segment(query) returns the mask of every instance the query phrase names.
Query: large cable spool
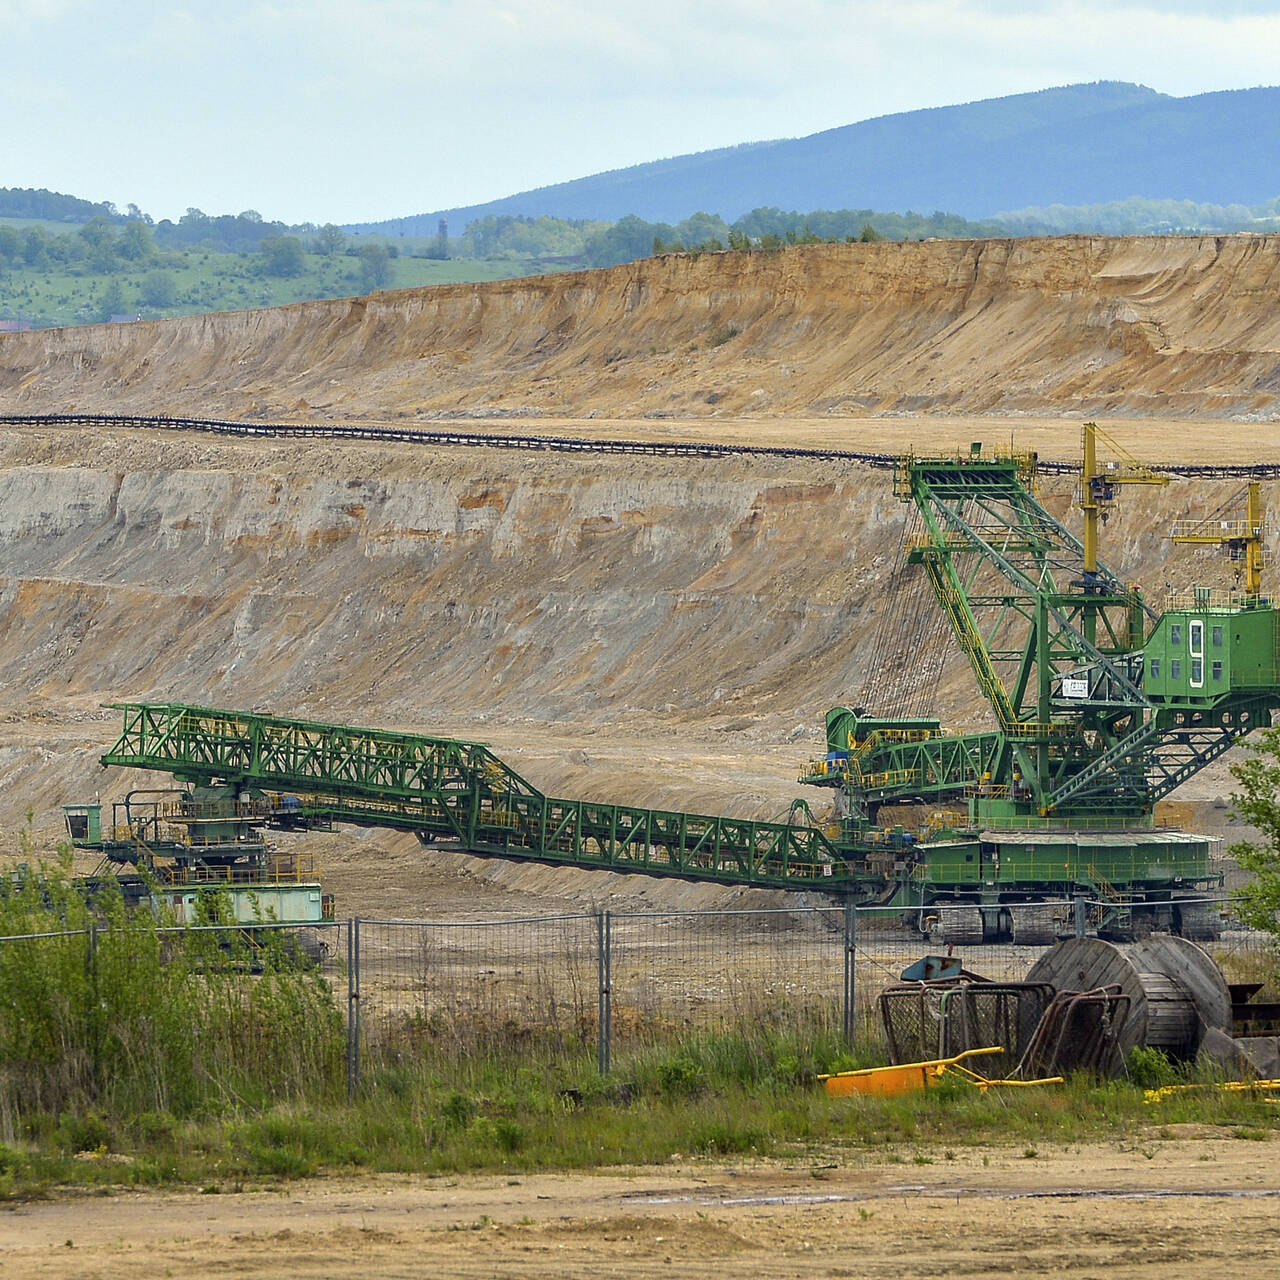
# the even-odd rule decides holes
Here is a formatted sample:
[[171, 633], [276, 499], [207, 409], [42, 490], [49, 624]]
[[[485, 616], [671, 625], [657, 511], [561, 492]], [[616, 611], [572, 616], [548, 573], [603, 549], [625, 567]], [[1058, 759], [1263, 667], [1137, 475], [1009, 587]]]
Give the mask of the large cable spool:
[[1129, 1013], [1119, 1033], [1120, 1051], [1125, 1054], [1136, 1045], [1157, 1048], [1175, 1057], [1191, 1057], [1197, 1052], [1207, 1029], [1229, 1033], [1232, 1015], [1230, 994], [1223, 975], [1211, 957], [1194, 943], [1175, 936], [1159, 936], [1123, 946], [1095, 938], [1071, 938], [1058, 943], [1035, 962], [1027, 976], [1027, 981], [1049, 983], [1058, 991], [1088, 991], [1117, 984], [1130, 1000]]

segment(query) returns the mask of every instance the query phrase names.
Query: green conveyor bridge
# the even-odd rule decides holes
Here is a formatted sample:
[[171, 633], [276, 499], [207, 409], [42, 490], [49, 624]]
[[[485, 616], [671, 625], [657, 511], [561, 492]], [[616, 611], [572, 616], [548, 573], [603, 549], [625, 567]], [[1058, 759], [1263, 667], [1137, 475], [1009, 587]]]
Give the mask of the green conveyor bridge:
[[265, 825], [298, 829], [338, 823], [412, 831], [427, 843], [439, 839], [457, 843], [464, 851], [489, 856], [766, 887], [855, 888], [858, 870], [808, 818], [807, 807], [792, 810], [805, 824], [769, 822], [548, 797], [480, 743], [175, 704], [112, 704], [125, 715], [121, 737], [101, 759], [103, 765], [163, 771], [197, 787], [226, 783], [249, 795]]

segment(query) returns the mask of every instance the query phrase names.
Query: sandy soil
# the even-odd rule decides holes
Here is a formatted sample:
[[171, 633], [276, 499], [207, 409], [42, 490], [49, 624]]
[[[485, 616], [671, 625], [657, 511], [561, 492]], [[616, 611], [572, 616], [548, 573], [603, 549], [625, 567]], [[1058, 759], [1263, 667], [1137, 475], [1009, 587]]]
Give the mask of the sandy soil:
[[921, 1149], [821, 1155], [791, 1164], [727, 1165], [673, 1160], [671, 1166], [576, 1175], [336, 1178], [223, 1195], [124, 1192], [110, 1197], [73, 1197], [16, 1206], [0, 1212], [0, 1271], [26, 1277], [295, 1277], [525, 1277], [705, 1276], [708, 1269], [760, 1277], [1102, 1276], [1219, 1278], [1273, 1274], [1280, 1248], [1274, 1225], [1280, 1189], [1280, 1152], [1275, 1143], [1243, 1141], [1215, 1132], [1163, 1130], [1135, 1142], [1044, 1147]]
[[[174, 697], [485, 738], [547, 790], [706, 811], [773, 812], [796, 792], [794, 766], [820, 744], [821, 711], [859, 687], [904, 521], [883, 474], [840, 464], [757, 460], [577, 459], [320, 442], [238, 442], [135, 432], [7, 430], [1, 437], [0, 763], [7, 831], [30, 804], [42, 839], [55, 835], [60, 801], [131, 785], [95, 767], [116, 726], [97, 706], [110, 698]], [[1280, 459], [1274, 237], [1086, 239], [813, 248], [786, 254], [660, 259], [607, 272], [384, 295], [219, 317], [8, 336], [0, 342], [0, 410], [101, 410], [449, 426], [480, 430], [831, 447], [891, 453], [1010, 441], [1059, 461], [1077, 457], [1080, 418], [1097, 415], [1133, 454], [1153, 463]], [[1103, 1275], [1222, 1278], [1275, 1272], [1278, 1147], [1215, 1133], [1162, 1133], [1125, 1146], [876, 1151], [749, 1167], [676, 1161], [664, 1168], [576, 1176], [328, 1179], [245, 1193], [72, 1195], [0, 1211], [0, 1274], [17, 1276], [578, 1277], [738, 1272], [745, 1276]], [[704, 906], [711, 890], [423, 853], [400, 836], [348, 833], [314, 840], [343, 913], [415, 915], [627, 898]], [[1169, 575], [1168, 521], [1230, 499], [1226, 482], [1128, 496], [1107, 534], [1124, 574], [1161, 586]], [[1229, 788], [1224, 761], [1193, 784], [1208, 807]], [[940, 687], [939, 715], [973, 713], [956, 679]], [[1070, 479], [1046, 486], [1055, 510], [1069, 507]], [[1195, 570], [1223, 572], [1206, 552]]]
[[[545, 417], [525, 420], [473, 419], [457, 423], [427, 421], [415, 424], [426, 433], [455, 429], [496, 435], [569, 436], [589, 439], [708, 443], [774, 447], [828, 449], [896, 455], [965, 449], [975, 440], [989, 447], [1035, 451], [1043, 460], [1079, 464], [1082, 422], [1078, 416], [1019, 415], [1015, 416], [922, 415], [849, 419], [807, 416], [667, 419]], [[1280, 461], [1280, 421], [1232, 425], [1210, 419], [1155, 419], [1097, 414], [1097, 424], [1129, 453], [1144, 462], [1163, 464], [1249, 463]], [[395, 427], [404, 431], [406, 422], [388, 419], [348, 425]], [[1102, 460], [1114, 456], [1105, 442], [1098, 443]]]
[[263, 310], [5, 335], [0, 341], [0, 411], [68, 409], [310, 420], [393, 418], [405, 421], [496, 416], [524, 421], [568, 416], [641, 419], [829, 416], [850, 425], [887, 414], [1098, 415], [1272, 423], [1279, 415], [1280, 323], [1272, 306], [1280, 244], [1277, 236], [1077, 237], [800, 246], [775, 254], [666, 255], [606, 270], [398, 291]]
[[[0, 855], [25, 858], [14, 836], [30, 806], [43, 852], [62, 834], [60, 803], [156, 784], [154, 778], [103, 775], [95, 763], [119, 727], [102, 702], [150, 698], [242, 706], [484, 740], [548, 793], [774, 818], [800, 793], [796, 767], [822, 749], [821, 711], [858, 698], [874, 672], [879, 608], [895, 589], [890, 574], [906, 530], [887, 472], [829, 460], [596, 458], [336, 441], [244, 440], [134, 430], [5, 428], [0, 437], [3, 644], [0, 648]], [[551, 871], [422, 852], [411, 838], [347, 831], [309, 842], [345, 913], [427, 917], [462, 908], [528, 911], [558, 902], [724, 906], [724, 891], [570, 870]], [[841, 447], [887, 453], [1005, 441], [1065, 460], [1078, 452], [1078, 419], [919, 416], [848, 421], [814, 418], [468, 420], [467, 429]], [[1107, 553], [1133, 581], [1227, 580], [1231, 568], [1214, 548], [1171, 550], [1164, 537], [1172, 519], [1230, 501], [1238, 483], [1177, 481], [1166, 488], [1127, 490], [1107, 530]], [[1110, 426], [1135, 455], [1161, 462], [1280, 459], [1280, 424], [1236, 425], [1137, 419]], [[1228, 758], [1187, 783], [1169, 820], [1227, 837]], [[974, 727], [981, 718], [966, 665], [951, 645], [935, 708], [950, 728]], [[1070, 520], [1071, 477], [1049, 477], [1042, 496]]]

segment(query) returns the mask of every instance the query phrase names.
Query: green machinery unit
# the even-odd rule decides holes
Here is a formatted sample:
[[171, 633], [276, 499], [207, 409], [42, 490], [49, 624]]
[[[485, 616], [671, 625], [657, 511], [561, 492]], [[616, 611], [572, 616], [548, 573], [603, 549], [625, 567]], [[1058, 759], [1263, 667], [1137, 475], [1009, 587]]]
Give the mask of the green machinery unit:
[[[829, 791], [831, 812], [819, 821], [799, 799], [784, 823], [711, 816], [547, 796], [480, 743], [177, 704], [121, 704], [123, 731], [102, 764], [170, 772], [179, 785], [176, 806], [140, 818], [131, 808], [105, 836], [93, 806], [69, 807], [76, 843], [101, 848], [117, 861], [163, 866], [172, 880], [250, 866], [265, 884], [266, 829], [300, 830], [339, 823], [400, 829], [480, 855], [766, 887], [819, 889], [858, 903], [882, 906], [956, 942], [1012, 936], [1015, 941], [1050, 942], [1065, 922], [1058, 912], [1026, 905], [1082, 897], [1094, 902], [1098, 927], [1116, 937], [1157, 927], [1205, 937], [1218, 926], [1202, 900], [1220, 885], [1206, 838], [1157, 826], [1154, 805], [1280, 707], [1280, 616], [1259, 589], [1262, 522], [1255, 491], [1243, 540], [1251, 572], [1245, 592], [1225, 599], [1200, 590], [1156, 616], [1138, 591], [1097, 562], [1095, 539], [1118, 482], [1153, 477], [1097, 469], [1089, 427], [1082, 480], [1085, 538], [1077, 539], [1034, 496], [1034, 457], [983, 453], [901, 460], [895, 476], [898, 495], [918, 512], [923, 533], [906, 557], [924, 574], [992, 712], [992, 727], [949, 735], [936, 718], [879, 716], [839, 706], [826, 714], [826, 755], [804, 767], [800, 781]], [[928, 820], [896, 823], [903, 806]]]
[[[1096, 468], [1089, 424], [1082, 481], [1085, 539], [1077, 540], [1034, 496], [1032, 457], [986, 455], [978, 445], [955, 457], [904, 459], [896, 472], [899, 494], [919, 511], [923, 534], [907, 558], [921, 567], [992, 712], [995, 727], [969, 735], [944, 734], [937, 720], [876, 718], [841, 707], [827, 713], [827, 757], [811, 766], [800, 780], [836, 789], [850, 844], [875, 829], [886, 805], [938, 806], [933, 832], [915, 848], [910, 882], [898, 896], [935, 909], [951, 936], [968, 939], [1005, 933], [1039, 942], [1056, 932], [1052, 914], [1002, 911], [1001, 906], [1078, 895], [1113, 904], [1099, 922], [1119, 936], [1157, 926], [1201, 937], [1216, 930], [1213, 914], [1194, 901], [1222, 883], [1210, 863], [1211, 840], [1155, 825], [1155, 804], [1256, 726], [1266, 726], [1280, 699], [1280, 618], [1252, 573], [1244, 593], [1224, 599], [1207, 590], [1194, 590], [1156, 617], [1139, 592], [1096, 561], [1096, 527], [1122, 478]], [[1260, 548], [1263, 520], [1253, 492], [1247, 541]]]
[[72, 846], [100, 853], [131, 904], [146, 903], [171, 915], [176, 923], [250, 923], [261, 921], [316, 923], [333, 916], [333, 897], [324, 894], [311, 859], [276, 852], [265, 840], [262, 829], [269, 819], [286, 820], [280, 801], [224, 784], [131, 792], [124, 801], [112, 804], [110, 821], [104, 823], [102, 803], [72, 804], [62, 808]]

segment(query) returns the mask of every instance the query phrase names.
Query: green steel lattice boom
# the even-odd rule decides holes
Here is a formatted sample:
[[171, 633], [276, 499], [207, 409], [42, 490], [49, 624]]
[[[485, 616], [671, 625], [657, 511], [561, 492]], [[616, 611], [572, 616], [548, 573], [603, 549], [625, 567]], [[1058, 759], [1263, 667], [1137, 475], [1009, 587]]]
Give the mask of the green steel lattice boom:
[[831, 890], [856, 875], [818, 826], [700, 815], [545, 796], [482, 744], [458, 740], [174, 704], [112, 704], [125, 715], [122, 736], [102, 758], [102, 765], [160, 770], [197, 786], [221, 782], [278, 796], [275, 818], [282, 827], [336, 822], [408, 830], [424, 839], [456, 840], [464, 850], [486, 855], [751, 885], [785, 887], [810, 883]]

